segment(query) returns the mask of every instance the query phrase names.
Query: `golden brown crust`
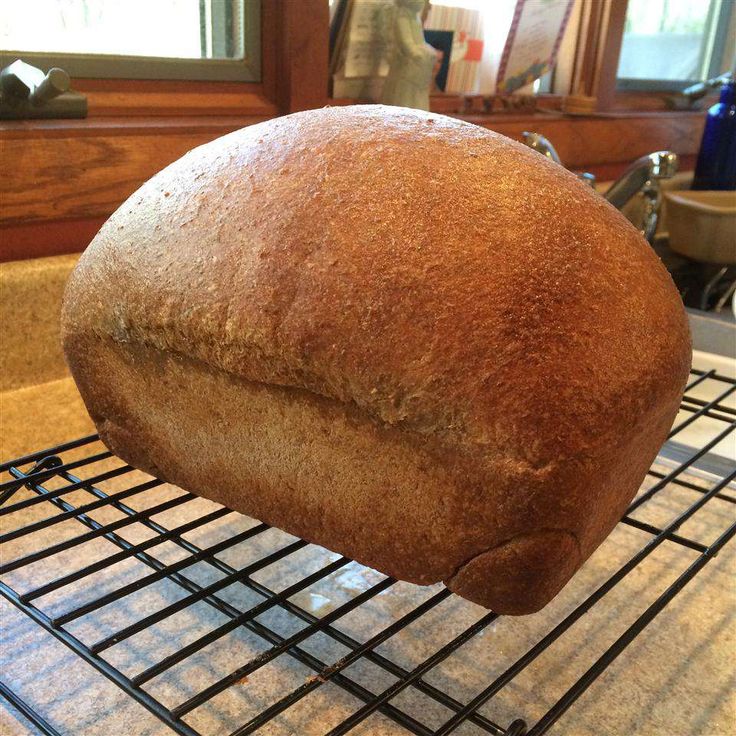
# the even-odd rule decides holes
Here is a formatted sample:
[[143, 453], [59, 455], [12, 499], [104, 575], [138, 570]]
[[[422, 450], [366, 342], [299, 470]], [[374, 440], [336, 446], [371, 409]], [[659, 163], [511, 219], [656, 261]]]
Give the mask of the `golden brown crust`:
[[[399, 443], [414, 474], [413, 509], [445, 507], [449, 512], [430, 534], [424, 512], [392, 530], [409, 553], [434, 560], [421, 581], [444, 578], [462, 595], [518, 614], [544, 605], [604, 538], [636, 490], [672, 420], [689, 365], [689, 338], [684, 310], [667, 273], [648, 245], [621, 215], [562, 168], [504, 137], [448, 118], [396, 108], [354, 106], [301, 113], [244, 129], [193, 151], [149, 181], [112, 216], [83, 257], [68, 287], [63, 316], [66, 352], [91, 413], [120, 380], [120, 366], [92, 368], [95, 346], [117, 342], [123, 355], [143, 348], [188, 359], [209, 373], [263, 387], [278, 405], [282, 386], [321, 402], [320, 413], [344, 408], [364, 435], [385, 431]], [[324, 499], [318, 532], [296, 531], [340, 552], [347, 548], [342, 499], [352, 497], [350, 468], [346, 467], [330, 499]], [[357, 528], [358, 558], [385, 570], [405, 568], [399, 548], [376, 556]], [[254, 497], [280, 499], [276, 481], [263, 478]], [[390, 477], [380, 450], [388, 434], [374, 444], [376, 476]], [[291, 532], [296, 522], [276, 506], [270, 520]], [[432, 487], [408, 457], [443, 475]], [[258, 515], [254, 500], [230, 498], [235, 508]], [[192, 406], [182, 405], [182, 421], [193, 426]], [[188, 473], [178, 472], [176, 483], [196, 488]], [[318, 472], [304, 451], [305, 474]], [[214, 411], [217, 395], [203, 405]], [[135, 438], [123, 450], [136, 453]], [[509, 582], [498, 582], [505, 565]]]

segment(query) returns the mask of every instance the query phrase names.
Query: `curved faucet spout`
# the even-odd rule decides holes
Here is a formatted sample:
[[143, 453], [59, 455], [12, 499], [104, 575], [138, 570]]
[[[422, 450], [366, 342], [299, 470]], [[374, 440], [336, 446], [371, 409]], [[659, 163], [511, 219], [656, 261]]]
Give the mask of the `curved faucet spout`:
[[659, 151], [642, 157], [633, 163], [627, 170], [606, 192], [605, 198], [619, 210], [639, 192], [643, 198], [643, 208], [640, 232], [651, 243], [656, 232], [662, 200], [661, 180], [671, 178], [678, 170], [679, 160], [677, 154], [669, 151]]
[[[662, 198], [660, 180], [671, 178], [677, 172], [679, 161], [677, 154], [666, 150], [652, 153], [639, 158], [613, 183], [604, 196], [614, 206], [620, 210], [637, 194], [641, 194], [643, 198], [643, 210], [640, 223], [638, 214], [635, 223], [648, 241], [652, 242], [656, 229]], [[525, 131], [522, 135], [523, 142], [530, 147], [556, 163], [561, 164], [560, 157], [551, 142], [544, 136], [538, 133]], [[595, 177], [591, 174], [584, 173], [577, 176], [595, 189]]]
[[671, 178], [677, 172], [679, 161], [677, 154], [670, 151], [659, 151], [641, 157], [637, 160], [615, 181], [604, 195], [607, 200], [620, 210], [635, 194], [647, 187], [647, 183], [658, 188], [657, 180]]

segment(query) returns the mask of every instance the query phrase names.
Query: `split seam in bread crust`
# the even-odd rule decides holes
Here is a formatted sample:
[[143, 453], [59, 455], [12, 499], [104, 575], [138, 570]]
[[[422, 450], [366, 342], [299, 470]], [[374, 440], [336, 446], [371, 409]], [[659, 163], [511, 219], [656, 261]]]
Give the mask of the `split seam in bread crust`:
[[559, 533], [568, 535], [573, 539], [576, 546], [578, 557], [582, 556], [581, 546], [577, 535], [573, 530], [558, 528], [543, 528], [528, 532], [523, 532], [504, 539], [494, 544], [471, 555], [456, 566], [450, 575], [443, 578], [443, 583], [449, 588], [456, 576], [460, 574], [464, 568], [479, 558], [517, 540], [528, 538], [550, 533]]

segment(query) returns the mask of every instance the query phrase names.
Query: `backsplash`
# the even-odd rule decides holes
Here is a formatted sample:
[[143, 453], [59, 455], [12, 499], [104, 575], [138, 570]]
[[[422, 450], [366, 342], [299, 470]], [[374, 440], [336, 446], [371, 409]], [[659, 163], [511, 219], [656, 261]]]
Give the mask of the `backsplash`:
[[4, 333], [3, 348], [0, 352], [0, 391], [6, 391], [53, 381], [68, 375], [60, 343], [59, 313], [65, 284], [70, 273], [79, 258], [79, 254], [66, 255], [12, 262], [0, 264], [0, 322]]

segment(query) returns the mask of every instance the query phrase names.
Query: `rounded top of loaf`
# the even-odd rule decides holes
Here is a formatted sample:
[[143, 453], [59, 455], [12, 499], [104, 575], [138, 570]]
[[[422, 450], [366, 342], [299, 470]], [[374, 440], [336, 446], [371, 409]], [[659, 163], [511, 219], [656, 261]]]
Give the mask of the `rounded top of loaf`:
[[298, 113], [245, 128], [195, 149], [148, 181], [116, 211], [84, 254], [68, 286], [63, 315], [65, 334], [92, 331], [102, 339], [142, 343], [189, 357], [250, 380], [293, 387], [351, 404], [375, 420], [459, 446], [487, 451], [490, 460], [534, 471], [584, 454], [595, 444], [616, 442], [622, 428], [641, 428], [642, 417], [673, 408], [688, 372], [689, 330], [680, 299], [662, 263], [634, 227], [601, 197], [565, 169], [524, 146], [486, 129], [446, 117], [400, 108], [372, 105], [328, 108]]

